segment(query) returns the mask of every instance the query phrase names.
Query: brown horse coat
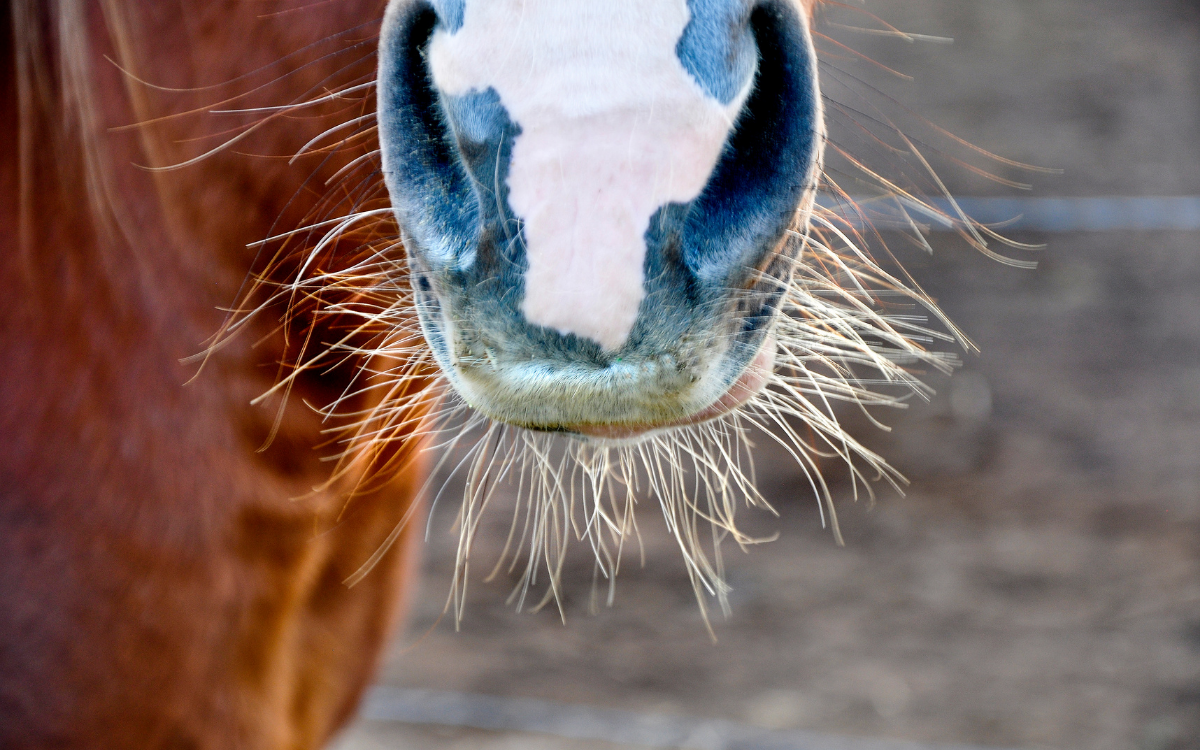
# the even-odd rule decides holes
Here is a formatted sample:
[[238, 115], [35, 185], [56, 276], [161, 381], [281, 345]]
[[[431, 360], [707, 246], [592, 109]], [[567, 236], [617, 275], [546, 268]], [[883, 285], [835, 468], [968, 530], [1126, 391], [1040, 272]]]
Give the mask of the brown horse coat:
[[[270, 449], [256, 453], [270, 431], [275, 411], [249, 403], [272, 384], [285, 344], [265, 325], [217, 352], [200, 376], [181, 359], [196, 354], [218, 327], [253, 261], [246, 244], [265, 237], [311, 170], [225, 152], [184, 171], [159, 176], [135, 167], [163, 159], [143, 131], [104, 132], [158, 114], [136, 99], [154, 94], [131, 83], [104, 55], [130, 63], [136, 35], [138, 73], [180, 89], [222, 82], [275, 62], [328, 34], [380, 18], [380, 2], [341, 0], [318, 11], [264, 18], [264, 2], [135, 3], [13, 0], [4, 4], [0, 185], [0, 279], [6, 294], [0, 317], [0, 747], [223, 748], [316, 748], [351, 715], [392, 627], [413, 568], [415, 544], [399, 544], [361, 584], [349, 589], [342, 583], [381, 544], [414, 496], [415, 470], [352, 508], [335, 524], [344, 502], [337, 488], [309, 495], [330, 473], [319, 461], [320, 422], [308, 409], [290, 408]], [[242, 144], [251, 153], [290, 154], [318, 130], [302, 120]], [[213, 131], [212, 121], [193, 117], [166, 123], [156, 135], [163, 148]], [[286, 81], [281, 97], [321, 80], [347, 60], [333, 55]], [[301, 380], [296, 395], [320, 404], [343, 383]]]

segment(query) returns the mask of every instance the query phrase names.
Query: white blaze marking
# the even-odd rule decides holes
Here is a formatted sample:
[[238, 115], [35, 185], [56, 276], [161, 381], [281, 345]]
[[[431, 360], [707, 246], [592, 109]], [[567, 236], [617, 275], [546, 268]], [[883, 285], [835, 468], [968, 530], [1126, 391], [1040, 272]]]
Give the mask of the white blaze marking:
[[445, 95], [461, 95], [494, 87], [510, 117], [523, 130], [515, 143], [507, 182], [512, 210], [524, 221], [528, 263], [522, 311], [529, 322], [598, 341], [607, 351], [622, 347], [632, 330], [644, 292], [645, 232], [654, 213], [669, 202], [689, 202], [699, 195], [714, 168], [751, 84], [727, 106], [708, 96], [677, 59], [676, 46], [691, 17], [685, 0], [467, 0], [463, 25], [454, 35], [439, 30], [430, 43], [429, 59], [434, 82]]

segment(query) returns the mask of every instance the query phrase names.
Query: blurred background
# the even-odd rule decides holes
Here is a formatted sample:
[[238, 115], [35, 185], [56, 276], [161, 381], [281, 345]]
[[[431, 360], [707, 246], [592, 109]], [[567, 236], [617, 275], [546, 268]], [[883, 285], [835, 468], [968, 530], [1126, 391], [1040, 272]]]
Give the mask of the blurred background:
[[[892, 433], [852, 420], [853, 432], [913, 480], [904, 498], [881, 486], [877, 503], [852, 502], [844, 471], [829, 466], [846, 546], [837, 546], [800, 471], [782, 451], [759, 439], [758, 479], [780, 517], [747, 510], [738, 516], [750, 531], [780, 538], [744, 553], [725, 547], [733, 614], [714, 617], [715, 644], [705, 629], [676, 548], [651, 502], [642, 503], [645, 567], [626, 560], [612, 607], [589, 613], [593, 572], [587, 548], [579, 544], [566, 573], [565, 626], [554, 609], [519, 614], [505, 602], [514, 580], [473, 580], [460, 632], [444, 611], [456, 545], [449, 502], [433, 517], [422, 586], [379, 677], [383, 687], [556, 702], [594, 709], [613, 721], [634, 715], [723, 720], [744, 728], [814, 732], [809, 747], [835, 747], [830, 737], [862, 738], [865, 748], [901, 747], [887, 742], [1092, 750], [1186, 750], [1200, 744], [1200, 232], [1151, 230], [1009, 231], [1014, 240], [1045, 245], [1034, 271], [1005, 267], [972, 250], [951, 233], [933, 233], [933, 257], [913, 252], [903, 258], [915, 277], [979, 346], [953, 379], [930, 377], [938, 393], [931, 403], [880, 415]], [[913, 79], [908, 82], [822, 42], [832, 64], [984, 149], [1021, 162], [1065, 170], [1056, 176], [998, 167], [1003, 177], [1034, 183], [1033, 197], [1200, 196], [1200, 4], [1193, 0], [866, 0], [856, 6], [905, 31], [955, 40], [911, 42], [842, 29], [879, 24], [855, 9], [830, 10], [819, 30]], [[340, 750], [387, 748], [616, 748], [622, 745], [536, 733], [408, 723], [369, 708], [341, 740]], [[950, 165], [939, 172], [956, 196], [1013, 196], [1017, 192]], [[492, 561], [508, 531], [509, 515], [498, 507], [476, 549], [477, 559]]]

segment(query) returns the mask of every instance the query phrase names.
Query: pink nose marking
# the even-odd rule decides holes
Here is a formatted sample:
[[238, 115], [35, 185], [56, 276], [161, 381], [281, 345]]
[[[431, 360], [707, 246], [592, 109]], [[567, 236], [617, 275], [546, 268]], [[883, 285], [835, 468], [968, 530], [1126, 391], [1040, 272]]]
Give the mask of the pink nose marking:
[[522, 311], [529, 322], [596, 341], [609, 352], [624, 345], [635, 324], [644, 294], [645, 235], [654, 214], [667, 203], [686, 203], [698, 197], [714, 169], [751, 84], [727, 106], [708, 95], [681, 64], [675, 49], [691, 17], [685, 0], [467, 0], [462, 28], [453, 34], [437, 31], [430, 46], [429, 61], [436, 86], [450, 96], [494, 88], [512, 121], [522, 129], [513, 146], [508, 182], [510, 207], [523, 221], [528, 267]]

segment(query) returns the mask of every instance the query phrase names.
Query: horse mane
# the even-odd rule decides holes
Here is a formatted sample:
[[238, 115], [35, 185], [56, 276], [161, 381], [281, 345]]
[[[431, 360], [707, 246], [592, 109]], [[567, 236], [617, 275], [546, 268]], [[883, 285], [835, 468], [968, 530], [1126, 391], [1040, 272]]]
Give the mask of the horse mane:
[[115, 129], [141, 119], [146, 111], [145, 96], [121, 70], [135, 68], [127, 0], [7, 0], [8, 49], [7, 101], [16, 103], [7, 120], [15, 153], [10, 162], [14, 180], [9, 193], [15, 200], [10, 263], [19, 265], [15, 275], [29, 290], [29, 312], [69, 296], [82, 309], [99, 294], [115, 301], [163, 294], [157, 268], [183, 259], [161, 257], [162, 238], [155, 231], [171, 209], [161, 179], [146, 187], [133, 165], [153, 164], [159, 148], [152, 132], [116, 133]]
[[[105, 132], [99, 117], [89, 56], [91, 45], [85, 0], [9, 0], [11, 62], [17, 102], [16, 122], [19, 208], [18, 233], [21, 251], [27, 257], [33, 253], [35, 227], [47, 206], [43, 205], [48, 180], [84, 186], [88, 210], [98, 229], [108, 233], [116, 229], [119, 207], [108, 176]], [[117, 4], [112, 0], [99, 0], [105, 10]]]

